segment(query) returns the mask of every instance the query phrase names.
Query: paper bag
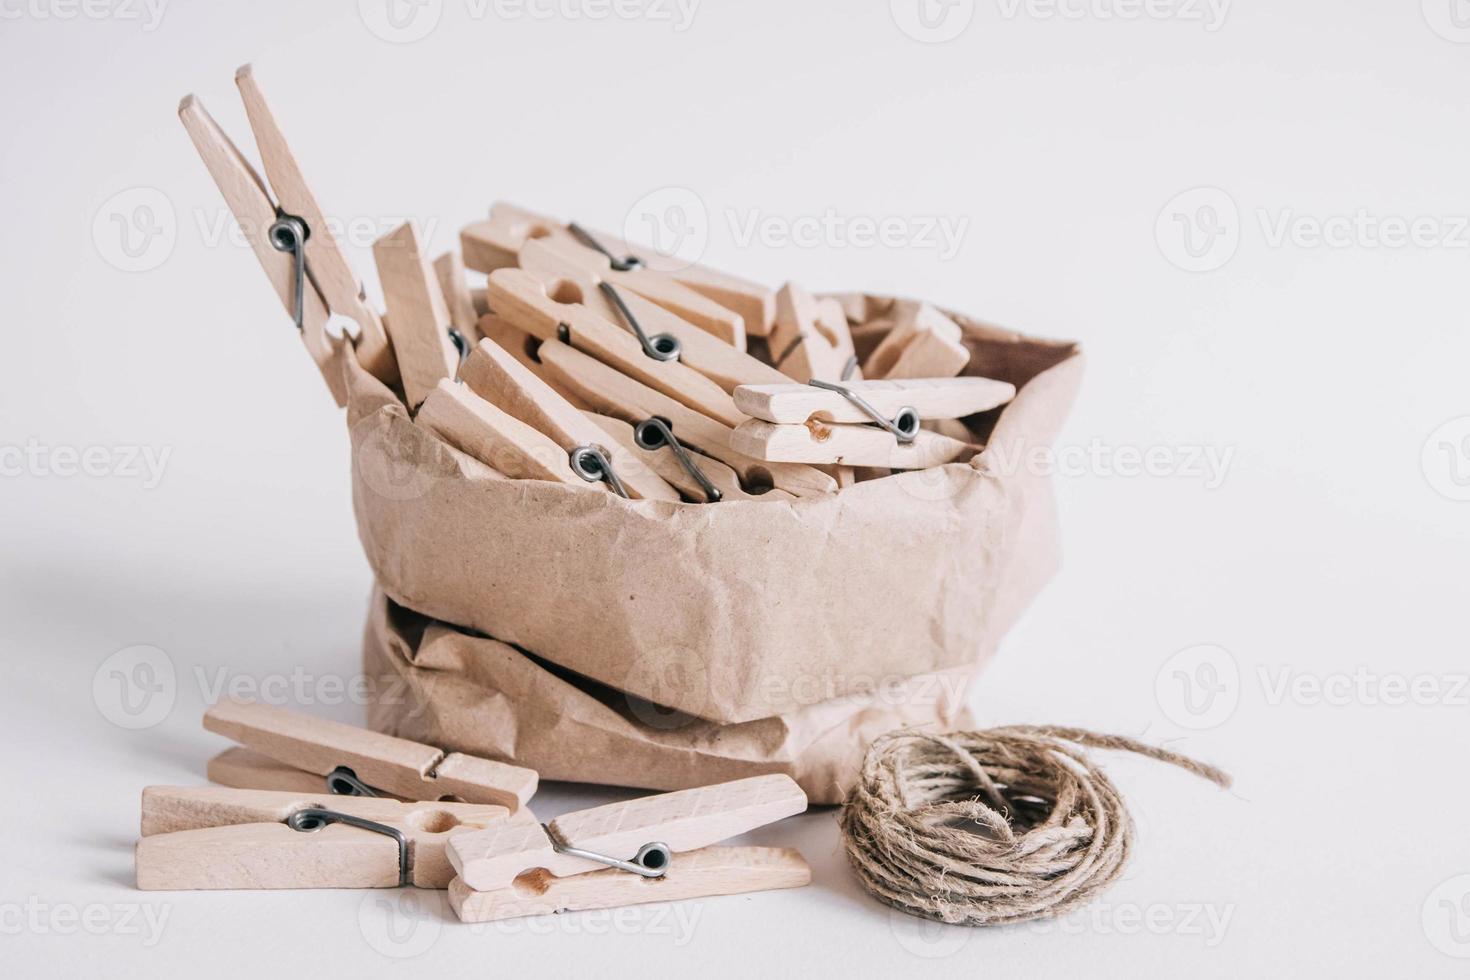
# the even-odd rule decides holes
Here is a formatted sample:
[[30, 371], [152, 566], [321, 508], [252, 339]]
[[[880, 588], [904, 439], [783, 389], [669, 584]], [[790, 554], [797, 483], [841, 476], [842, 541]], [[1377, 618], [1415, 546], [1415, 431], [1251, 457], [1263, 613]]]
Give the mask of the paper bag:
[[[380, 587], [394, 602], [432, 618], [495, 638], [593, 681], [695, 717], [728, 724], [784, 717], [827, 701], [863, 694], [908, 677], [971, 669], [987, 656], [1054, 569], [1058, 556], [1051, 488], [1046, 475], [1019, 464], [1029, 447], [1047, 447], [1073, 401], [1082, 362], [1076, 345], [1028, 338], [956, 315], [973, 355], [967, 373], [1010, 381], [1019, 389], [1013, 402], [965, 422], [987, 449], [969, 461], [862, 482], [832, 494], [789, 501], [729, 500], [714, 505], [626, 499], [594, 488], [506, 478], [414, 425], [397, 396], [359, 366], [347, 347], [342, 358], [353, 452], [353, 497], [360, 537]], [[843, 304], [878, 311], [893, 300], [848, 295]]]

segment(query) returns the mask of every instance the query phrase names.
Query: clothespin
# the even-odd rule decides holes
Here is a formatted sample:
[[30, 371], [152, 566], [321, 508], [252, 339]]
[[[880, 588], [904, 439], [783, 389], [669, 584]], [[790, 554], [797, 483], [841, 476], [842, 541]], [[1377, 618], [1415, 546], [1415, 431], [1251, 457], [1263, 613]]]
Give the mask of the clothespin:
[[425, 257], [420, 239], [412, 222], [407, 222], [375, 241], [373, 251], [388, 311], [386, 325], [396, 353], [405, 396], [410, 411], [416, 411], [441, 380], [456, 376], [466, 341], [462, 338], [456, 341], [450, 313], [436, 275]]
[[590, 909], [806, 885], [811, 870], [795, 850], [715, 846], [718, 842], [806, 810], [806, 795], [789, 776], [772, 774], [612, 804], [564, 815], [546, 824], [502, 825], [453, 837], [446, 851], [459, 876], [450, 884], [450, 902], [463, 921], [485, 921], [577, 909]]
[[807, 382], [814, 378], [830, 381], [839, 381], [862, 375], [854, 370], [855, 353], [846, 317], [840, 302], [830, 298], [818, 299], [795, 283], [787, 283], [777, 295], [775, 324], [769, 339], [772, 359], [783, 374], [800, 382]]
[[735, 408], [728, 392], [703, 375], [678, 361], [683, 347], [671, 334], [648, 334], [630, 311], [624, 310], [627, 329], [606, 319], [585, 304], [582, 289], [570, 280], [554, 280], [549, 296], [547, 285], [523, 269], [501, 269], [490, 274], [486, 295], [496, 314], [541, 340], [562, 340], [697, 411], [732, 426], [745, 419]]
[[403, 802], [396, 800], [226, 788], [149, 786], [142, 793], [141, 838], [135, 846], [136, 885], [145, 890], [352, 888], [418, 887], [444, 889], [455, 874], [445, 852], [451, 832], [479, 831], [499, 825], [536, 825], [528, 810], [511, 813], [505, 807], [489, 804]]
[[451, 324], [470, 349], [481, 339], [478, 329], [479, 313], [476, 309], [473, 295], [468, 285], [467, 274], [462, 258], [458, 252], [451, 250], [440, 255], [434, 262], [434, 268], [450, 317]]
[[[744, 333], [765, 337], [770, 331], [774, 315], [774, 294], [763, 286], [698, 265], [662, 270], [658, 254], [602, 233], [569, 226], [557, 220], [505, 203], [493, 204], [489, 220], [468, 226], [461, 232], [461, 245], [467, 267], [483, 272], [516, 265], [518, 253], [526, 241], [551, 238], [587, 246], [608, 256], [611, 271], [618, 274], [614, 283], [634, 291], [732, 344]], [[697, 305], [662, 284], [667, 279], [711, 300], [715, 306]]]
[[641, 456], [656, 473], [692, 501], [704, 503], [730, 499], [795, 500], [793, 496], [781, 490], [770, 489], [759, 495], [745, 492], [735, 471], [721, 461], [684, 447], [666, 419], [650, 418], [635, 426], [622, 420], [587, 410], [584, 415], [597, 425], [629, 453]]
[[[410, 800], [439, 800], [455, 798], [471, 803], [495, 804], [514, 812], [527, 803], [536, 790], [539, 775], [533, 770], [458, 753], [447, 754], [439, 749], [407, 740], [258, 703], [221, 701], [205, 712], [204, 727], [280, 763], [325, 779], [326, 789], [341, 795], [387, 796]], [[243, 778], [270, 777], [269, 771], [238, 766], [211, 768], [210, 777], [234, 775]], [[241, 788], [274, 789], [279, 787], [253, 783]]]
[[732, 428], [695, 411], [566, 344], [550, 340], [539, 347], [537, 355], [543, 367], [559, 386], [569, 389], [592, 410], [634, 424], [655, 416], [669, 421], [681, 442], [729, 465], [748, 489], [775, 487], [799, 497], [835, 492], [838, 483], [830, 476], [812, 467], [789, 463], [766, 462], [735, 450], [731, 442]]
[[442, 379], [425, 400], [414, 420], [453, 446], [512, 479], [536, 479], [581, 486], [585, 481], [571, 470], [567, 452], [546, 436], [483, 399], [465, 385]]
[[[601, 479], [615, 490], [620, 486], [625, 496], [643, 499], [679, 501], [678, 492], [638, 460], [621, 451], [601, 430], [583, 417], [580, 411], [509, 352], [487, 339], [471, 352], [460, 372], [466, 387], [507, 414], [549, 438], [565, 455], [580, 478], [589, 481]], [[584, 464], [598, 462], [590, 451], [595, 449], [607, 465], [601, 476]]]
[[180, 119], [287, 311], [291, 314], [310, 354], [317, 363], [339, 405], [345, 404], [345, 384], [326, 366], [336, 347], [325, 328], [330, 314], [348, 317], [357, 324], [356, 354], [365, 368], [389, 385], [398, 378], [394, 352], [378, 315], [365, 300], [361, 284], [349, 265], [253, 77], [249, 64], [238, 70], [236, 80], [271, 189], [196, 98], [187, 95], [178, 106]]
[[663, 307], [628, 289], [620, 287], [588, 263], [576, 261], [578, 254], [591, 254], [606, 267], [607, 259], [576, 244], [551, 238], [525, 242], [519, 253], [520, 267], [542, 282], [549, 293], [556, 294], [559, 282], [571, 281], [578, 288], [583, 304], [613, 324], [626, 324], [624, 308], [648, 335], [668, 334], [680, 344], [680, 362], [712, 380], [728, 393], [741, 384], [782, 383], [787, 377], [736, 347], [724, 342]]
[[982, 378], [942, 378], [896, 381], [812, 382], [808, 385], [751, 386], [736, 389], [737, 403], [754, 418], [736, 429], [731, 440], [736, 449], [762, 459], [898, 469], [922, 468], [954, 460], [976, 448], [968, 442], [920, 428], [921, 421], [960, 418], [996, 407], [1014, 398], [1015, 390], [1011, 384]]
[[970, 352], [962, 340], [962, 330], [954, 321], [929, 304], [915, 301], [898, 301], [894, 307], [891, 328], [863, 365], [864, 376], [875, 379], [936, 378], [952, 377], [961, 373], [969, 363]]

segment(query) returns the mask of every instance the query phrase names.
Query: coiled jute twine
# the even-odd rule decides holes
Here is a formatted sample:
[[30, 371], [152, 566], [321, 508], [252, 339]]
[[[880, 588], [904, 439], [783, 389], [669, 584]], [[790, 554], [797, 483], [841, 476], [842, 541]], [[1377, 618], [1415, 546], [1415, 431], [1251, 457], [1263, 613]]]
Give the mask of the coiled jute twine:
[[1012, 923], [1062, 914], [1087, 902], [1121, 875], [1135, 834], [1132, 819], [1117, 788], [1084, 752], [1084, 748], [1128, 751], [1169, 763], [1228, 788], [1231, 778], [1222, 770], [1130, 738], [1052, 726], [1009, 726], [975, 732], [935, 734], [904, 730], [879, 737], [868, 749], [858, 784], [847, 797], [839, 818], [847, 854], [863, 886], [877, 899], [911, 914], [952, 924], [977, 925]]

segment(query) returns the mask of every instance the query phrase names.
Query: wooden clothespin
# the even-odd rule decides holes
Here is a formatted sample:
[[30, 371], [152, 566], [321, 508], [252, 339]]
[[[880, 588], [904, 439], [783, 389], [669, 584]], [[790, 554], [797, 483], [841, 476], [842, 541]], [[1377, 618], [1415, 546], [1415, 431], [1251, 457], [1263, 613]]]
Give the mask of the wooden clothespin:
[[[729, 392], [739, 385], [779, 383], [788, 380], [786, 376], [736, 347], [722, 341], [665, 308], [599, 274], [598, 268], [585, 261], [577, 261], [578, 253], [592, 255], [605, 266], [609, 260], [578, 245], [555, 238], [527, 241], [519, 253], [520, 267], [541, 281], [549, 293], [556, 294], [559, 282], [570, 281], [578, 288], [583, 304], [614, 324], [627, 325], [621, 303], [649, 335], [666, 334], [676, 338], [681, 348], [679, 360]], [[608, 294], [608, 285], [618, 292], [616, 299]]]
[[224, 788], [150, 786], [142, 792], [141, 838], [135, 846], [136, 885], [143, 890], [354, 888], [418, 887], [444, 889], [455, 874], [445, 852], [451, 831], [478, 831], [502, 825], [535, 823], [526, 809], [513, 814], [503, 806], [484, 804], [405, 802], [389, 799]]
[[412, 222], [407, 222], [375, 241], [373, 251], [388, 310], [386, 325], [396, 352], [406, 400], [410, 411], [416, 411], [441, 380], [455, 378], [461, 356], [451, 333], [453, 322], [436, 275], [427, 260], [417, 232]]
[[711, 846], [726, 839], [806, 810], [806, 795], [789, 776], [773, 774], [617, 803], [564, 815], [546, 824], [503, 826], [455, 835], [446, 851], [459, 876], [450, 885], [450, 902], [463, 921], [485, 921], [576, 909], [587, 909], [805, 885], [811, 877], [805, 862], [795, 850]]
[[238, 70], [236, 80], [271, 189], [196, 98], [188, 95], [180, 103], [179, 116], [206, 166], [285, 307], [293, 317], [311, 356], [317, 362], [339, 406], [346, 403], [345, 382], [325, 366], [335, 350], [325, 327], [330, 314], [346, 316], [357, 324], [356, 353], [365, 368], [389, 385], [398, 379], [394, 352], [379, 317], [365, 299], [360, 282], [350, 266], [279, 127], [256, 84], [249, 64]]
[[803, 383], [815, 378], [830, 381], [861, 378], [861, 374], [852, 369], [855, 353], [845, 314], [840, 303], [832, 299], [818, 299], [795, 283], [787, 283], [777, 295], [775, 324], [769, 340], [772, 359], [783, 374]]
[[476, 308], [472, 292], [468, 284], [466, 268], [458, 252], [451, 250], [440, 255], [434, 262], [434, 270], [447, 306], [453, 328], [457, 331], [465, 343], [471, 348], [481, 339], [478, 328], [479, 313]]
[[734, 448], [762, 459], [898, 469], [922, 468], [955, 460], [976, 448], [968, 442], [920, 428], [920, 421], [963, 418], [1008, 402], [1016, 394], [1012, 384], [982, 378], [940, 378], [897, 381], [814, 382], [808, 385], [751, 386], [737, 389], [736, 400], [754, 418], [736, 429], [731, 440]]
[[542, 433], [501, 410], [476, 394], [466, 385], [442, 379], [423, 403], [415, 419], [416, 423], [432, 431], [451, 445], [512, 479], [534, 479], [584, 486], [586, 482], [571, 470], [567, 452]]
[[643, 332], [639, 336], [608, 320], [584, 303], [583, 289], [570, 280], [554, 280], [550, 296], [547, 285], [528, 272], [519, 268], [498, 270], [490, 274], [486, 290], [491, 307], [507, 321], [544, 341], [561, 339], [588, 354], [705, 415], [732, 426], [745, 419], [735, 408], [728, 392], [703, 375], [678, 361], [682, 346], [669, 334], [650, 334], [634, 321], [627, 325]]
[[[657, 427], [646, 421], [635, 426], [620, 419], [588, 411], [583, 414], [601, 428], [627, 452], [645, 460], [651, 469], [690, 500], [703, 503], [726, 499], [770, 500], [775, 499], [794, 500], [793, 495], [777, 489], [770, 489], [759, 495], [746, 492], [741, 486], [737, 474], [726, 464], [712, 457], [685, 448], [681, 455]], [[719, 494], [712, 500], [711, 487]], [[655, 420], [667, 424], [667, 420]]]
[[571, 453], [590, 447], [598, 449], [611, 463], [613, 472], [631, 498], [679, 501], [679, 493], [654, 472], [621, 450], [605, 433], [582, 416], [580, 411], [509, 352], [487, 339], [471, 352], [461, 370], [461, 379], [472, 391], [504, 412], [547, 437], [569, 458]]
[[550, 340], [541, 345], [537, 354], [544, 369], [592, 410], [634, 424], [656, 417], [669, 421], [679, 441], [729, 465], [748, 489], [775, 487], [799, 497], [835, 492], [838, 487], [834, 478], [814, 468], [796, 464], [767, 462], [735, 450], [731, 443], [732, 428], [691, 409], [566, 344]]
[[970, 352], [963, 342], [961, 327], [930, 304], [913, 301], [899, 301], [894, 304], [891, 328], [863, 365], [865, 377], [876, 379], [943, 378], [960, 374], [969, 363]]
[[[612, 272], [629, 273], [615, 282], [662, 305], [696, 325], [731, 343], [744, 332], [762, 337], [770, 332], [774, 314], [774, 294], [763, 286], [698, 265], [662, 270], [657, 254], [608, 235], [578, 228], [581, 237], [563, 222], [502, 202], [492, 206], [490, 220], [465, 227], [460, 238], [467, 267], [483, 272], [516, 265], [520, 249], [526, 241], [553, 238], [586, 246], [611, 257]], [[670, 280], [714, 302], [715, 307], [692, 305], [688, 298], [661, 286], [658, 280]]]
[[[471, 803], [495, 804], [516, 812], [536, 791], [539, 775], [533, 770], [458, 753], [447, 754], [438, 748], [258, 703], [220, 701], [206, 712], [203, 726], [279, 763], [325, 778], [328, 790], [345, 795], [390, 796], [408, 800], [441, 800], [455, 798]], [[270, 770], [235, 765], [210, 769], [210, 779], [227, 776], [270, 779]], [[253, 783], [239, 788], [274, 789], [278, 786]]]

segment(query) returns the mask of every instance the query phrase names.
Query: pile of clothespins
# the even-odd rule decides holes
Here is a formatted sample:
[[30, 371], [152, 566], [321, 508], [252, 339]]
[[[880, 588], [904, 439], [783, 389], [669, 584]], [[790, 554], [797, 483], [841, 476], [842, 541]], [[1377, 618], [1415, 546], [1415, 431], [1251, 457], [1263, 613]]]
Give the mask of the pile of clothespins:
[[[503, 204], [461, 232], [462, 255], [450, 252], [430, 263], [412, 222], [376, 241], [374, 253], [387, 311], [381, 316], [368, 301], [247, 66], [235, 76], [272, 190], [192, 95], [179, 106], [181, 119], [340, 404], [347, 396], [326, 322], [335, 315], [356, 323], [355, 354], [361, 366], [399, 393], [418, 424], [508, 478], [602, 485], [626, 497], [699, 502], [749, 498], [784, 499], [829, 493], [861, 480], [967, 459], [981, 449], [959, 419], [1001, 406], [1016, 393], [1010, 383], [961, 376], [971, 357], [955, 321], [927, 303], [897, 301], [874, 317], [861, 298], [815, 297], [793, 283], [777, 291], [700, 266], [661, 267], [659, 256], [614, 238]], [[466, 270], [487, 274], [484, 288], [471, 287]]]
[[222, 701], [205, 714], [204, 727], [241, 743], [209, 761], [209, 787], [148, 786], [142, 794], [141, 838], [135, 848], [136, 886], [148, 890], [362, 888], [415, 887], [448, 890], [451, 904], [462, 921], [479, 922], [533, 915], [796, 887], [810, 883], [810, 867], [795, 849], [716, 845], [721, 841], [806, 810], [807, 797], [791, 778], [777, 773], [566, 813], [543, 825], [525, 806], [539, 785], [536, 771], [436, 748], [260, 704]]

